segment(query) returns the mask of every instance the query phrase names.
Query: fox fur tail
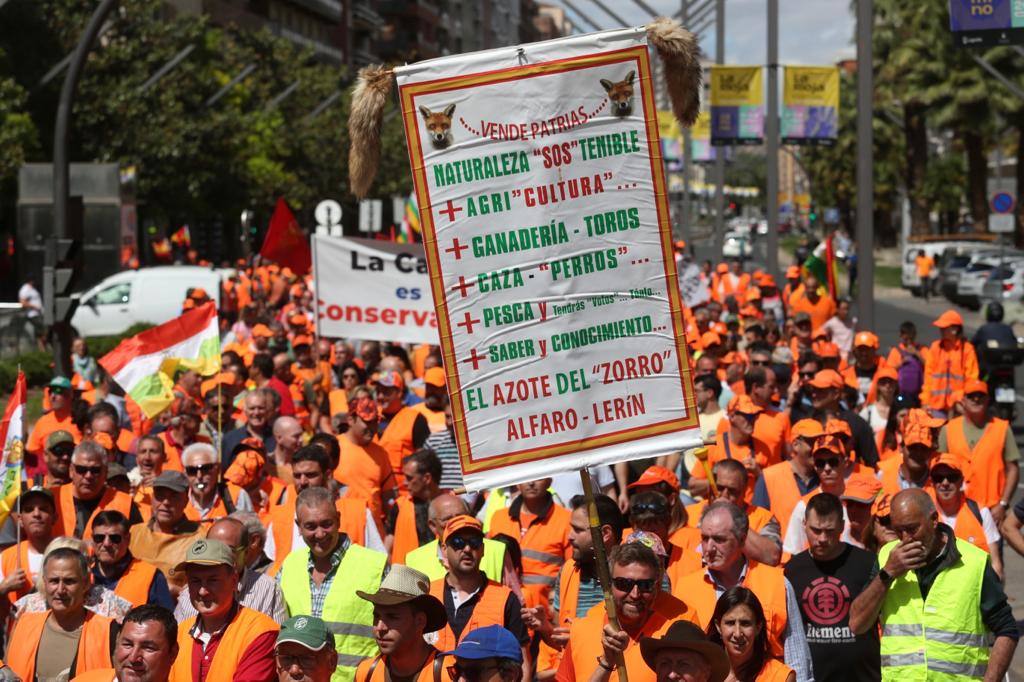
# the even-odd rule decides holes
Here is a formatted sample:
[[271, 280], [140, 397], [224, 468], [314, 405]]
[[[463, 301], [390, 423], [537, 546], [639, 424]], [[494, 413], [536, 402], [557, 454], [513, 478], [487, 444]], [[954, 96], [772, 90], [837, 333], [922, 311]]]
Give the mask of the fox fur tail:
[[702, 71], [699, 61], [699, 48], [694, 36], [677, 22], [669, 18], [661, 17], [646, 25], [648, 40], [654, 45], [665, 65], [664, 71], [666, 84], [673, 111], [681, 125], [689, 127], [696, 121], [699, 112]]
[[381, 151], [381, 135], [383, 112], [388, 100], [392, 85], [392, 72], [390, 68], [378, 65], [364, 67], [359, 71], [352, 98], [348, 126], [350, 146], [349, 155], [349, 186], [354, 195], [360, 199], [365, 198], [373, 182], [379, 166]]

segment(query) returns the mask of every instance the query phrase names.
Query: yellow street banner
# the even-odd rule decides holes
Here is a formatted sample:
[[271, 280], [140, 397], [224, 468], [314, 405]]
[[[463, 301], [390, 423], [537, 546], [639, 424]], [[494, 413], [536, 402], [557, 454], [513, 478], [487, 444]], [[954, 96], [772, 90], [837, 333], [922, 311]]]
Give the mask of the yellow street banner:
[[838, 67], [794, 67], [786, 66], [784, 72], [783, 109], [781, 123], [781, 135], [783, 144], [810, 144], [830, 146], [835, 142], [838, 124], [840, 73]]
[[764, 92], [761, 66], [712, 66], [711, 71], [711, 145], [718, 146], [741, 144], [760, 144], [763, 138], [764, 118], [763, 100]]

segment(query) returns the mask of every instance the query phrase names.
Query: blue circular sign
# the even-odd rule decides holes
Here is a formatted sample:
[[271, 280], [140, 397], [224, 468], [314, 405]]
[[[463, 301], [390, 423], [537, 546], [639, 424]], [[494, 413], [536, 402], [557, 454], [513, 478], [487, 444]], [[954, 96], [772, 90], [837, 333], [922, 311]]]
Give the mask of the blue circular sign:
[[1013, 211], [1015, 204], [1014, 196], [1006, 192], [997, 192], [991, 196], [990, 206], [994, 213], [1001, 214], [1009, 213]]

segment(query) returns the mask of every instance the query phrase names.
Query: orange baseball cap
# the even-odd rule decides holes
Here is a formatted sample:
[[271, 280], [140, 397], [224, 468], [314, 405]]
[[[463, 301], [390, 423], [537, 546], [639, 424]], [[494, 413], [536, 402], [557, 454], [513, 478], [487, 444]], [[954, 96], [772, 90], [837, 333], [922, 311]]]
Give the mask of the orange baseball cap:
[[265, 464], [265, 458], [257, 451], [253, 449], [246, 449], [237, 455], [225, 473], [224, 478], [234, 484], [244, 488], [248, 487], [260, 479], [260, 474]]
[[205, 289], [200, 287], [194, 288], [189, 296], [192, 299], [196, 301], [205, 301], [210, 298], [208, 294]]
[[767, 273], [763, 273], [760, 278], [759, 282], [759, 286], [764, 287], [777, 287], [776, 282], [774, 278], [771, 274]]
[[916, 421], [908, 421], [903, 428], [903, 441], [906, 446], [915, 445], [924, 445], [928, 447], [932, 447], [934, 443], [931, 427], [923, 423]]
[[762, 412], [763, 408], [754, 403], [752, 399], [746, 395], [734, 396], [729, 402], [727, 411], [731, 414], [738, 414], [756, 415]]
[[711, 345], [719, 345], [723, 342], [721, 336], [717, 332], [711, 331], [707, 331], [701, 337], [701, 345], [705, 348]]
[[95, 442], [103, 447], [107, 450], [114, 450], [114, 443], [110, 435], [105, 432], [96, 432], [91, 435], [89, 439]]
[[853, 474], [846, 480], [844, 492], [839, 498], [864, 504], [873, 504], [882, 489], [882, 484], [875, 476], [868, 474]]
[[876, 382], [885, 379], [890, 379], [898, 382], [898, 373], [896, 369], [888, 365], [884, 365], [875, 373], [875, 378]]
[[845, 421], [841, 419], [829, 419], [824, 428], [826, 435], [836, 435], [841, 434], [847, 437], [852, 437], [852, 431], [850, 425]]
[[796, 279], [800, 278], [800, 268], [795, 265], [788, 267], [785, 275], [786, 279]]
[[802, 438], [816, 439], [826, 434], [825, 430], [819, 421], [812, 419], [802, 419], [792, 426], [791, 435], [791, 439]]
[[983, 393], [987, 396], [989, 392], [987, 384], [980, 380], [969, 380], [965, 382], [963, 390], [964, 397], [965, 396], [975, 393]]
[[823, 359], [836, 358], [840, 358], [840, 350], [837, 344], [830, 341], [817, 341], [812, 344], [812, 349], [816, 355]]
[[362, 396], [352, 403], [349, 403], [349, 411], [364, 421], [370, 421], [378, 419], [379, 415], [377, 403], [371, 398], [367, 396]]
[[877, 497], [876, 498], [872, 506], [872, 515], [876, 517], [882, 517], [889, 516], [891, 504], [891, 495], [884, 492]]
[[438, 387], [445, 387], [446, 383], [446, 378], [445, 371], [440, 367], [435, 367], [426, 370], [423, 376], [424, 383]]
[[879, 346], [879, 340], [877, 336], [871, 332], [867, 331], [863, 331], [856, 334], [854, 338], [854, 347], [866, 346], [877, 349]]
[[933, 326], [940, 328], [944, 328], [952, 326], [963, 326], [964, 322], [960, 314], [953, 310], [948, 310], [933, 322]]
[[273, 332], [264, 324], [256, 324], [252, 329], [251, 335], [255, 337], [262, 337], [269, 338], [273, 336]]
[[812, 452], [812, 456], [822, 450], [826, 450], [845, 458], [845, 454], [841, 444], [835, 436], [824, 435], [816, 440]]
[[295, 348], [299, 346], [306, 345], [312, 345], [312, 339], [309, 335], [303, 334], [296, 334], [292, 340], [292, 347]]
[[724, 274], [729, 272], [729, 267], [727, 263], [720, 263], [716, 269], [719, 274]]
[[389, 371], [381, 372], [376, 383], [380, 386], [394, 388], [398, 388], [404, 391], [405, 383], [401, 374], [396, 371]]
[[823, 389], [830, 388], [842, 388], [844, 381], [839, 373], [830, 369], [824, 369], [816, 373], [814, 377], [809, 383], [812, 387]]
[[626, 487], [629, 489], [656, 485], [660, 483], [665, 483], [672, 487], [673, 490], [677, 491], [681, 488], [679, 481], [675, 474], [669, 469], [656, 465], [652, 465], [646, 469], [638, 479]]
[[943, 465], [955, 470], [962, 474], [966, 472], [967, 468], [967, 462], [961, 457], [952, 453], [942, 453], [932, 461], [930, 469], [933, 470], [938, 466]]
[[443, 532], [442, 543], [447, 545], [447, 540], [454, 534], [465, 529], [469, 529], [478, 533], [484, 535], [482, 522], [474, 517], [464, 514], [451, 518], [446, 525]]
[[204, 397], [211, 392], [217, 389], [218, 386], [234, 386], [237, 378], [233, 372], [221, 372], [206, 380], [201, 383], [201, 395]]
[[674, 248], [678, 250], [683, 250], [686, 248], [686, 244], [685, 240], [677, 240], [674, 244]]

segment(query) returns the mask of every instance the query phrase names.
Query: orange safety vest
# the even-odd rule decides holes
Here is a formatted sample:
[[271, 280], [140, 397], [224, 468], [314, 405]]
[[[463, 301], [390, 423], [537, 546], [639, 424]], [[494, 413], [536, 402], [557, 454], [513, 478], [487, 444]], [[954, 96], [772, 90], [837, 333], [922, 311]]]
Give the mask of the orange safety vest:
[[[7, 664], [22, 680], [30, 681], [35, 679], [36, 661], [39, 646], [46, 620], [51, 616], [51, 610], [40, 612], [29, 612], [23, 614], [15, 620], [10, 641], [19, 643], [15, 648], [9, 646]], [[86, 616], [79, 640], [71, 677], [98, 668], [112, 668], [112, 662], [110, 654], [111, 644], [111, 627], [112, 619], [97, 614], [91, 611], [86, 611]]]
[[[268, 521], [270, 512], [274, 507], [278, 506], [284, 493], [288, 488], [288, 484], [276, 477], [266, 477], [264, 481], [260, 484], [260, 489], [266, 493], [266, 504], [260, 504], [256, 510], [261, 522], [265, 525]], [[255, 506], [257, 501], [253, 500]]]
[[[534, 597], [546, 606], [551, 588], [556, 584], [558, 573], [563, 563], [571, 557], [571, 546], [568, 539], [570, 511], [552, 502], [546, 517], [536, 517], [524, 529], [518, 515], [523, 505], [520, 497], [510, 507], [497, 510], [491, 519], [489, 537], [504, 534], [519, 540], [522, 553], [524, 597], [529, 601], [528, 592], [535, 593]], [[517, 516], [512, 516], [513, 510]]]
[[[223, 633], [209, 668], [206, 679], [212, 682], [232, 679], [233, 673], [245, 652], [255, 639], [268, 632], [275, 632], [280, 629], [277, 623], [262, 613], [240, 606], [236, 614]], [[178, 640], [179, 652], [170, 671], [169, 682], [193, 682], [192, 665], [192, 652], [196, 642], [190, 633], [197, 619], [194, 615], [178, 625]]]
[[765, 661], [761, 670], [755, 678], [755, 682], [785, 682], [794, 671], [777, 658], [769, 658]]
[[[479, 628], [491, 625], [505, 626], [505, 606], [512, 590], [496, 582], [488, 580], [479, 593], [479, 598], [474, 606], [469, 620], [462, 630], [462, 634], [457, 640], [449, 623], [436, 632], [437, 639], [432, 644], [440, 651], [449, 651], [454, 649], [468, 633]], [[444, 590], [446, 577], [431, 582], [430, 589], [430, 594], [444, 604]]]
[[330, 390], [328, 395], [329, 413], [331, 417], [341, 414], [347, 414], [348, 410], [348, 396], [346, 390], [342, 388]]
[[239, 493], [242, 489], [238, 486], [232, 483], [225, 481], [227, 495], [230, 497], [230, 511], [228, 502], [225, 502], [223, 494], [226, 490], [218, 484], [216, 503], [206, 516], [205, 518], [201, 518], [199, 510], [195, 508], [190, 499], [185, 509], [185, 517], [190, 520], [201, 523], [212, 523], [227, 516], [234, 511], [235, 507], [234, 502], [238, 500]]
[[98, 668], [76, 676], [71, 682], [117, 682], [116, 675], [116, 671], [112, 668]]
[[386, 450], [376, 442], [370, 442], [365, 447], [354, 443], [343, 433], [337, 438], [341, 451], [338, 467], [334, 471], [334, 479], [347, 487], [348, 493], [369, 500], [375, 520], [382, 518], [384, 513], [382, 500], [384, 491], [393, 489], [395, 480]]
[[[985, 551], [990, 552], [982, 523], [981, 508], [975, 500], [964, 496], [955, 519], [954, 536], [968, 542]], [[927, 491], [938, 509], [937, 497], [933, 488]]]
[[999, 503], [1002, 498], [1005, 485], [1005, 463], [1003, 457], [1007, 431], [1010, 425], [1005, 419], [993, 418], [986, 426], [982, 436], [972, 450], [967, 441], [964, 430], [964, 417], [960, 416], [950, 421], [947, 427], [947, 447], [950, 453], [957, 455], [969, 462], [968, 470], [965, 474], [966, 488], [971, 498], [987, 508]]
[[405, 491], [405, 481], [402, 472], [402, 459], [414, 452], [413, 437], [413, 426], [420, 413], [411, 407], [402, 407], [391, 419], [383, 433], [379, 437], [378, 442], [388, 454], [388, 459], [400, 490]]
[[[69, 483], [59, 486], [56, 492], [57, 504], [57, 516], [54, 527], [54, 536], [62, 535], [75, 538], [76, 516], [73, 498], [73, 484]], [[107, 487], [85, 526], [81, 539], [88, 540], [92, 538], [92, 522], [101, 511], [114, 510], [121, 512], [126, 518], [130, 518], [132, 499], [130, 495]]]
[[406, 555], [420, 546], [419, 538], [416, 525], [415, 506], [411, 497], [406, 494], [396, 499], [397, 511], [393, 542], [391, 552], [391, 564], [404, 564]]
[[431, 433], [436, 433], [445, 430], [447, 427], [446, 419], [444, 411], [434, 411], [427, 408], [425, 403], [421, 402], [411, 408], [424, 416], [426, 420]]
[[[771, 452], [767, 446], [756, 438], [752, 437], [748, 445], [738, 445], [731, 442], [730, 433], [727, 431], [720, 435], [717, 441], [708, 451], [708, 469], [713, 469], [714, 464], [725, 459], [735, 459], [741, 462], [748, 457], [752, 457], [762, 469], [762, 470], [772, 464]], [[694, 478], [707, 480], [707, 473], [702, 462], [696, 461], [690, 473]], [[753, 490], [755, 482], [753, 475], [748, 473], [748, 484], [745, 496], [745, 503], [750, 504], [753, 498]]]
[[902, 463], [902, 456], [896, 458], [892, 458], [879, 462], [878, 469], [881, 474], [882, 491], [886, 494], [893, 495], [900, 492], [901, 488], [899, 480], [899, 469]]
[[[425, 660], [422, 668], [415, 678], [415, 682], [452, 682], [448, 674], [446, 668], [455, 661], [452, 657], [446, 657], [435, 649]], [[355, 682], [389, 682], [390, 678], [387, 672], [387, 665], [382, 656], [364, 658], [358, 666], [355, 673]]]
[[[786, 601], [785, 581], [782, 567], [769, 566], [748, 560], [746, 574], [741, 584], [755, 593], [758, 597], [763, 607], [768, 628], [769, 641], [773, 655], [780, 657], [784, 654], [783, 637], [788, 619]], [[684, 599], [689, 606], [695, 610], [698, 625], [706, 630], [713, 616], [718, 597], [707, 571], [699, 571], [686, 576], [677, 584], [672, 584], [672, 594], [680, 599]]]
[[789, 461], [773, 465], [762, 470], [762, 474], [768, 495], [772, 514], [780, 524], [782, 537], [785, 537], [789, 521], [793, 511], [802, 496], [796, 481], [796, 476]]
[[930, 346], [925, 358], [924, 381], [920, 397], [922, 408], [946, 411], [950, 409], [954, 392], [963, 390], [967, 381], [979, 378], [979, 368], [975, 350], [969, 342], [962, 340], [958, 341], [952, 349], [943, 348], [941, 340], [937, 340]]
[[[278, 573], [285, 557], [291, 552], [294, 535], [296, 499], [297, 495], [292, 485], [289, 489], [287, 501], [271, 509], [268, 519], [275, 545], [274, 565], [267, 570], [267, 574], [272, 577]], [[367, 502], [361, 498], [346, 496], [334, 501], [341, 518], [340, 531], [345, 533], [353, 544], [365, 545]]]
[[20, 566], [25, 571], [26, 579], [22, 587], [12, 591], [5, 595], [12, 605], [21, 597], [33, 591], [34, 587], [34, 575], [31, 571], [29, 565], [28, 551], [30, 544], [26, 539], [19, 544], [7, 548], [0, 553], [0, 566], [2, 566], [4, 576], [8, 577], [17, 571], [20, 554]]
[[[751, 505], [747, 505], [746, 510], [749, 528], [757, 534], [772, 520], [773, 516], [772, 512], [759, 506]], [[708, 503], [706, 499], [691, 505], [687, 505], [686, 509], [688, 517], [687, 526], [691, 528], [699, 528], [700, 517]]]
[[133, 606], [140, 606], [147, 603], [151, 585], [158, 569], [150, 563], [137, 559], [133, 559], [115, 587], [114, 593], [132, 603]]

